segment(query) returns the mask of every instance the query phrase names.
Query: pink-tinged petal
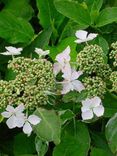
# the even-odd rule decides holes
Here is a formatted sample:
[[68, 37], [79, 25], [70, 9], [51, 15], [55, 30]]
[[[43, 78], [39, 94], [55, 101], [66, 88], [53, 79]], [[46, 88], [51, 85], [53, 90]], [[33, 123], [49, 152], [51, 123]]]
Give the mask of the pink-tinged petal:
[[63, 83], [63, 88], [61, 92], [62, 94], [66, 94], [67, 93], [71, 91], [69, 90], [73, 90], [73, 85], [72, 87], [71, 83]]
[[93, 118], [93, 114], [92, 110], [88, 110], [90, 111], [82, 112], [82, 114], [81, 115], [83, 120], [89, 120]]
[[13, 114], [6, 122], [7, 126], [11, 129], [15, 128], [16, 126], [17, 128], [17, 120], [15, 116]]
[[92, 33], [90, 33], [87, 38], [88, 40], [92, 40], [97, 37], [98, 34]]
[[63, 52], [57, 55], [55, 60], [59, 62], [63, 67], [65, 62], [69, 62], [70, 60], [70, 47], [68, 46]]
[[59, 63], [54, 63], [53, 68], [53, 72], [55, 76], [61, 71], [61, 67]]
[[101, 103], [101, 99], [99, 97], [95, 96], [96, 97], [91, 98], [91, 102], [93, 107], [96, 107], [100, 105]]
[[94, 114], [98, 117], [103, 116], [104, 112], [104, 108], [101, 104], [100, 106], [93, 108], [93, 110]]
[[28, 135], [30, 135], [32, 131], [32, 128], [29, 122], [26, 122], [23, 127], [23, 132]]
[[71, 74], [72, 70], [70, 64], [69, 63], [65, 63], [67, 64], [63, 67], [65, 68], [62, 68], [62, 73], [63, 73], [62, 77], [66, 80], [71, 81]]
[[41, 119], [37, 116], [35, 115], [31, 115], [28, 117], [28, 121], [33, 125], [38, 125], [36, 124], [40, 123]]
[[8, 105], [6, 109], [8, 112], [14, 112], [15, 110], [13, 106]]
[[24, 111], [25, 109], [24, 104], [21, 104], [15, 108], [15, 112], [19, 112], [20, 113]]
[[84, 112], [91, 110], [90, 108], [90, 104], [86, 104], [81, 107], [81, 111]]
[[10, 112], [4, 111], [6, 112], [2, 112], [1, 115], [5, 118], [9, 118], [12, 114]]
[[23, 126], [25, 122], [25, 117], [23, 116], [19, 116], [21, 117], [16, 117], [16, 123], [18, 128], [24, 127]]
[[78, 71], [72, 70], [71, 80], [75, 80], [79, 78], [83, 73], [82, 71]]
[[82, 105], [84, 106], [88, 105], [88, 107], [92, 105], [92, 103], [91, 99], [87, 98], [88, 99], [82, 100]]
[[78, 32], [77, 30], [75, 34], [78, 39], [85, 40], [87, 37], [88, 32], [83, 30], [78, 30]]
[[72, 80], [72, 84], [74, 88], [74, 90], [75, 90], [79, 92], [80, 92], [85, 89], [84, 85], [78, 80], [74, 80], [73, 82]]

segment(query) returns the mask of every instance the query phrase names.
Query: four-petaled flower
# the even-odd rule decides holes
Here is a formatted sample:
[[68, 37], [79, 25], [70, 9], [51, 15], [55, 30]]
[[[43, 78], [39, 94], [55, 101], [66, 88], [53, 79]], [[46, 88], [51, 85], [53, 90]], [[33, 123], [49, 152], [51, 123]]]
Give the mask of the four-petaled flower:
[[60, 92], [63, 94], [65, 94], [69, 92], [70, 91], [76, 90], [76, 91], [80, 92], [85, 89], [84, 85], [78, 80], [77, 79], [83, 74], [82, 71], [78, 71], [78, 72], [73, 69], [69, 68], [70, 69], [66, 70], [67, 71], [63, 73], [62, 77], [64, 78], [63, 82], [59, 82], [62, 84], [63, 88], [64, 89]]
[[102, 116], [104, 113], [104, 107], [103, 106], [100, 98], [96, 96], [97, 97], [90, 98], [92, 99], [87, 98], [86, 100], [82, 101], [82, 105], [81, 109], [82, 113], [82, 119], [85, 120], [89, 120], [93, 118], [95, 114], [98, 118], [99, 117]]
[[77, 30], [75, 34], [78, 39], [74, 41], [77, 43], [81, 43], [86, 42], [92, 40], [97, 37], [98, 34], [92, 33], [88, 34], [88, 32], [83, 30], [79, 30], [78, 32]]
[[38, 116], [34, 115], [31, 115], [27, 118], [25, 118], [25, 122], [23, 126], [23, 132], [29, 136], [31, 134], [32, 130], [33, 130], [31, 125], [35, 125], [39, 124], [41, 120]]
[[53, 71], [55, 75], [56, 76], [60, 71], [65, 72], [66, 68], [69, 68], [70, 66], [69, 62], [70, 60], [70, 47], [68, 46], [63, 52], [57, 55], [55, 59], [57, 62], [58, 63], [54, 63], [54, 67]]
[[39, 48], [35, 48], [35, 51], [40, 57], [48, 55], [50, 52], [49, 50], [45, 50], [45, 51]]
[[13, 55], [11, 56], [16, 55], [20, 55], [22, 50], [24, 49], [20, 48], [17, 48], [10, 46], [8, 47], [4, 47], [8, 50], [6, 52], [0, 53], [0, 54], [5, 55]]
[[24, 105], [22, 104], [19, 105], [19, 106], [15, 108], [12, 106], [8, 105], [5, 112], [1, 113], [1, 114], [4, 118], [8, 118], [8, 120], [6, 122], [7, 126], [11, 129], [17, 127], [21, 128], [23, 126], [24, 122], [24, 112], [23, 114], [24, 109]]

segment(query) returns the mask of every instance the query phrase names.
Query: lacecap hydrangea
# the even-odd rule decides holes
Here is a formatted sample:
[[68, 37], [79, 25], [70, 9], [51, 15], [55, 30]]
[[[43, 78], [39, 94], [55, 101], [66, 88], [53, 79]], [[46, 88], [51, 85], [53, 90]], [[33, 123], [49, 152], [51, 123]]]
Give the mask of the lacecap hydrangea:
[[[15, 76], [16, 77], [12, 80], [7, 81], [9, 82], [0, 81], [1, 84], [0, 89], [1, 91], [2, 89], [2, 99], [4, 99], [0, 101], [0, 106], [5, 108], [8, 104], [13, 104], [18, 105], [22, 103], [24, 104], [26, 109], [32, 110], [41, 105], [46, 105], [48, 101], [48, 97], [47, 92], [52, 91], [54, 92], [55, 90], [55, 79], [53, 73], [53, 68], [51, 63], [45, 59], [35, 59], [20, 57], [18, 57], [8, 62], [8, 68]], [[0, 98], [1, 100], [1, 96], [0, 94]]]

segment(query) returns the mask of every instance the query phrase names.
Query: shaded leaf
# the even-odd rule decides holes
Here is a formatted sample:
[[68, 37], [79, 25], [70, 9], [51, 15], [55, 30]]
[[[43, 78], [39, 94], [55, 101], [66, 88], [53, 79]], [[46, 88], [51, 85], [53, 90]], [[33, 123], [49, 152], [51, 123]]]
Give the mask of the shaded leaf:
[[7, 40], [7, 42], [14, 44], [17, 43], [29, 43], [32, 39], [34, 37], [34, 33], [33, 29], [29, 23], [23, 19], [19, 18], [17, 18], [12, 14], [6, 11], [2, 11], [1, 13], [0, 11], [0, 37], [1, 37]]
[[60, 119], [59, 117], [54, 110], [48, 110], [40, 108], [38, 108], [35, 112], [35, 114], [39, 116], [42, 120], [41, 119], [40, 125], [39, 123], [36, 127], [35, 125], [35, 131], [38, 137], [39, 137], [46, 141], [52, 141], [56, 144], [60, 143], [60, 139], [61, 127]]
[[67, 126], [63, 133], [61, 140], [61, 143], [54, 148], [53, 156], [62, 156], [64, 153], [64, 156], [87, 156], [89, 148], [90, 148], [90, 138], [87, 127], [82, 122], [76, 121], [75, 125], [73, 125], [73, 122]]
[[117, 7], [109, 7], [111, 8], [106, 8], [101, 11], [96, 21], [96, 27], [101, 27], [108, 24], [113, 23], [111, 22], [116, 22], [117, 20]]

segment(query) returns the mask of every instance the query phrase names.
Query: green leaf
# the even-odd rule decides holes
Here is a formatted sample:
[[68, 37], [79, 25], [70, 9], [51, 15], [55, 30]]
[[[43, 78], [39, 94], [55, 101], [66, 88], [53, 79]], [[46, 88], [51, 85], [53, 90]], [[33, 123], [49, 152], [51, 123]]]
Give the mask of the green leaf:
[[59, 111], [59, 115], [62, 121], [62, 124], [64, 124], [68, 121], [74, 118], [72, 117], [75, 117], [75, 114], [69, 109], [65, 110]]
[[61, 34], [59, 38], [59, 42], [60, 41], [65, 38], [67, 37], [71, 37], [75, 36], [76, 31], [79, 30], [86, 29], [87, 27], [87, 25], [81, 24], [79, 24], [73, 21], [74, 20], [69, 20], [67, 24], [66, 22], [64, 29], [63, 29]]
[[40, 139], [37, 137], [36, 136], [35, 142], [36, 150], [39, 156], [45, 156], [46, 153], [48, 149], [48, 142], [45, 142]]
[[49, 57], [50, 56], [53, 60], [54, 62], [56, 55], [60, 53], [67, 48], [68, 44], [70, 46], [71, 50], [70, 57], [71, 55], [71, 61], [76, 61], [77, 51], [76, 53], [76, 48], [77, 44], [73, 41], [75, 41], [75, 37], [69, 37], [61, 41], [58, 45], [51, 47], [49, 47], [50, 51]]
[[109, 154], [108, 151], [107, 151], [103, 149], [97, 148], [93, 148], [91, 151], [91, 155], [89, 156], [113, 156]]
[[25, 19], [26, 20], [30, 20], [32, 18], [33, 10], [31, 6], [29, 4], [29, 0], [19, 0], [21, 1], [13, 0], [8, 1], [10, 0], [4, 0], [3, 3], [5, 3], [5, 6], [3, 10], [6, 10], [11, 13], [17, 17], [21, 17]]
[[80, 102], [85, 99], [86, 99], [87, 95], [87, 92], [85, 91], [83, 91], [80, 93], [73, 91], [74, 92], [70, 92], [63, 96], [63, 100], [65, 103], [72, 102], [76, 103]]
[[35, 114], [39, 116], [42, 120], [41, 120], [40, 124], [39, 124], [34, 128], [37, 135], [39, 137], [46, 141], [52, 141], [56, 144], [59, 144], [60, 142], [60, 141], [61, 125], [59, 116], [58, 116], [54, 110], [48, 110], [40, 108], [38, 108], [35, 112]]
[[19, 18], [17, 18], [13, 15], [10, 13], [6, 11], [2, 11], [1, 13], [0, 11], [0, 37], [6, 39], [6, 41], [13, 44], [18, 43], [29, 43], [32, 39], [34, 37], [34, 33], [33, 29], [29, 23], [23, 19]]
[[35, 147], [35, 141], [34, 136], [27, 137], [25, 134], [21, 133], [19, 133], [19, 134], [15, 136], [14, 141], [14, 155], [17, 156], [27, 154], [32, 154], [36, 152]]
[[108, 152], [109, 156], [113, 156], [113, 155], [108, 145], [107, 141], [105, 137], [105, 135], [102, 131], [102, 133], [94, 131], [95, 132], [91, 131], [90, 130], [91, 134], [90, 132], [92, 141], [93, 144], [96, 148], [101, 149]]
[[91, 41], [92, 44], [96, 44], [102, 47], [102, 51], [103, 50], [105, 55], [107, 55], [109, 50], [109, 46], [107, 41], [101, 36], [97, 36], [95, 40]]
[[34, 54], [35, 47], [36, 48], [40, 48], [44, 49], [46, 45], [47, 47], [48, 44], [52, 33], [52, 29], [50, 28], [43, 30], [42, 32], [38, 34], [35, 38], [28, 46], [24, 48], [22, 53], [24, 57], [25, 56], [29, 56], [30, 53]]
[[117, 111], [117, 97], [111, 93], [107, 92], [102, 102], [104, 106], [105, 110], [104, 116], [107, 117], [112, 117]]
[[109, 7], [111, 8], [106, 8], [101, 11], [96, 21], [96, 27], [101, 27], [108, 24], [113, 23], [111, 22], [116, 22], [117, 20], [117, 7]]
[[93, 1], [90, 14], [92, 23], [93, 25], [96, 19], [99, 14], [99, 12], [102, 6], [103, 2], [103, 0], [94, 0], [94, 3]]
[[62, 22], [64, 18], [64, 16], [59, 13], [55, 8], [54, 3], [53, 5], [53, 0], [36, 0], [38, 9], [39, 10], [38, 17], [40, 21], [40, 25], [41, 24], [43, 28], [47, 28], [51, 26], [53, 29], [53, 31], [57, 31], [55, 29], [56, 26], [58, 28]]
[[[74, 126], [73, 123], [73, 122], [68, 125], [64, 131], [64, 132], [61, 139], [61, 143], [55, 147], [53, 152], [53, 156], [63, 156], [64, 153], [64, 156], [86, 156], [88, 155], [88, 151], [90, 147], [90, 138], [87, 127], [86, 127], [84, 123], [77, 121], [76, 122]], [[75, 126], [75, 130], [74, 128]]]
[[110, 147], [111, 151], [115, 154], [117, 154], [117, 112], [108, 122], [106, 126], [106, 132], [105, 132], [109, 147]]
[[65, 16], [73, 20], [79, 24], [81, 24], [89, 26], [91, 23], [90, 15], [87, 9], [88, 8], [83, 7], [83, 5], [82, 5], [76, 1], [62, 0], [55, 0], [55, 6], [57, 10]]

